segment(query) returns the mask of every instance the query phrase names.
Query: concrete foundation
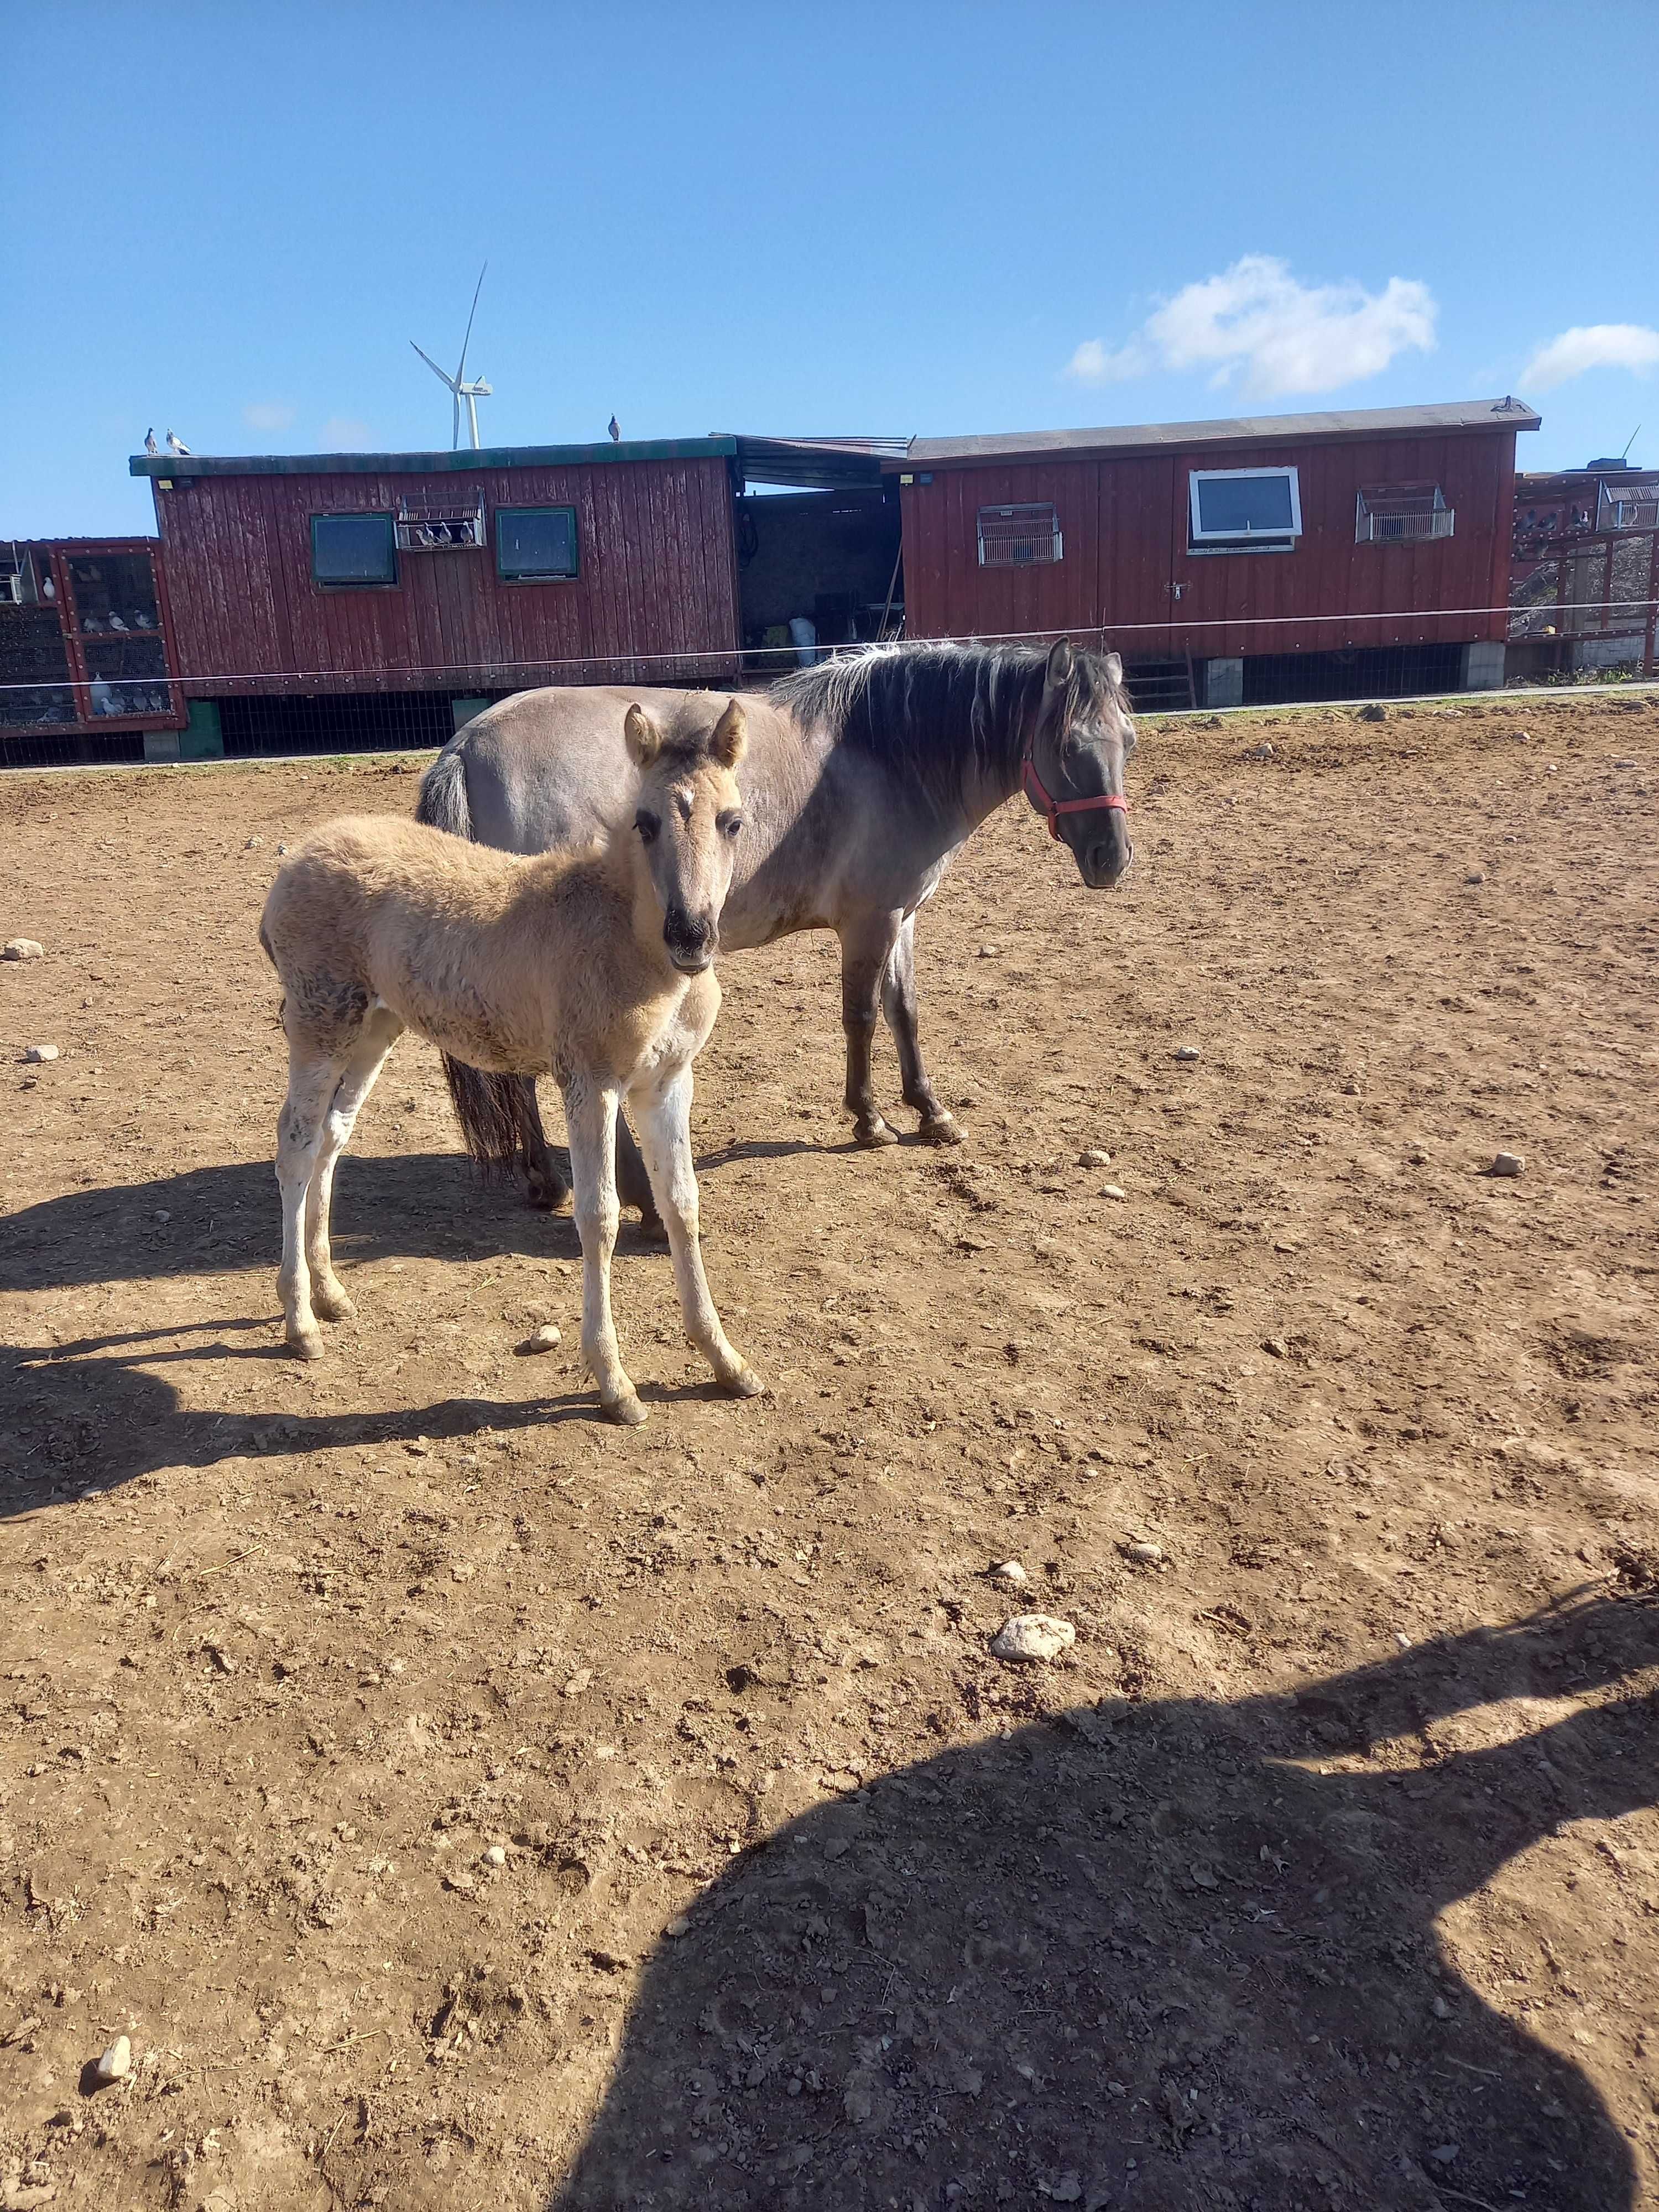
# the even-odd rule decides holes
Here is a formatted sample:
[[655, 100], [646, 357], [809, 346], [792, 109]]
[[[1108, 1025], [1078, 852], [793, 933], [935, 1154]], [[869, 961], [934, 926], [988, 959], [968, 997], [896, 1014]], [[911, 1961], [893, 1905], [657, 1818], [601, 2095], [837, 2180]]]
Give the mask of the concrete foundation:
[[1243, 703], [1243, 660], [1242, 657], [1218, 657], [1206, 659], [1203, 665], [1201, 691], [1203, 706], [1212, 708], [1238, 707]]
[[1465, 690], [1501, 690], [1504, 681], [1506, 647], [1503, 641], [1480, 641], [1466, 644], [1461, 648], [1460, 670], [1460, 688]]

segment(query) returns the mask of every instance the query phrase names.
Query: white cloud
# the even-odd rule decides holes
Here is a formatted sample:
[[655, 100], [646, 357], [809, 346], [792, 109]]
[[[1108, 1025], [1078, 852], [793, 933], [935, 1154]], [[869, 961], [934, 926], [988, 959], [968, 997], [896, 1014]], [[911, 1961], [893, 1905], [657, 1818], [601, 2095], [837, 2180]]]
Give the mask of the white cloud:
[[1659, 365], [1659, 330], [1633, 324], [1607, 324], [1570, 328], [1538, 349], [1522, 373], [1522, 384], [1534, 389], [1545, 390], [1596, 368], [1618, 368], [1642, 374]]
[[274, 432], [287, 428], [295, 420], [296, 410], [293, 405], [283, 403], [252, 403], [243, 408], [243, 419], [248, 426], [258, 430]]
[[374, 441], [371, 428], [361, 420], [337, 416], [328, 419], [322, 427], [319, 450], [326, 453], [368, 450], [372, 447]]
[[1124, 345], [1114, 350], [1092, 339], [1078, 346], [1066, 373], [1088, 384], [1124, 380], [1160, 368], [1176, 371], [1207, 369], [1214, 388], [1237, 381], [1244, 393], [1261, 397], [1328, 391], [1376, 374], [1401, 352], [1433, 349], [1437, 306], [1425, 284], [1393, 276], [1381, 292], [1370, 294], [1356, 283], [1305, 286], [1277, 256], [1246, 255], [1220, 274], [1188, 285], [1157, 309]]

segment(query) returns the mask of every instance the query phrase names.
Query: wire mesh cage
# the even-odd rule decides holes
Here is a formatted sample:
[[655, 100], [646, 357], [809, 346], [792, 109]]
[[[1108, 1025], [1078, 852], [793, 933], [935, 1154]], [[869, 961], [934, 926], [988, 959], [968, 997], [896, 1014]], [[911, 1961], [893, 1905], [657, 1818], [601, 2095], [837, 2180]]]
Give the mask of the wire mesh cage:
[[1449, 538], [1455, 534], [1455, 510], [1448, 507], [1438, 484], [1376, 487], [1360, 491], [1357, 498], [1356, 543], [1390, 544]]
[[414, 507], [400, 501], [395, 520], [396, 542], [398, 550], [417, 552], [482, 549], [486, 544], [486, 520], [482, 498], [472, 503], [442, 507]]
[[981, 567], [1018, 567], [1060, 562], [1063, 556], [1063, 541], [1058, 513], [1052, 502], [981, 507], [978, 513], [978, 557]]

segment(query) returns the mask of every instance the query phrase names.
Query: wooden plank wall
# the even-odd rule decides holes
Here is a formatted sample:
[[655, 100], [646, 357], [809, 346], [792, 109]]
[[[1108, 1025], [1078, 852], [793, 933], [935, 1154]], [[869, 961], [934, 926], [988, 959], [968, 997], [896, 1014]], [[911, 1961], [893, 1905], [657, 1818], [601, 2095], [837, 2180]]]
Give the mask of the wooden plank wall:
[[[907, 623], [910, 635], [1015, 635], [1096, 629], [1132, 659], [1190, 651], [1197, 658], [1504, 637], [1514, 480], [1514, 432], [1498, 431], [1190, 449], [1088, 460], [1050, 459], [934, 468], [932, 482], [902, 487]], [[1273, 466], [1297, 465], [1304, 535], [1292, 554], [1188, 553], [1188, 472], [1193, 468]], [[1451, 539], [1389, 545], [1355, 543], [1356, 498], [1362, 487], [1437, 481], [1457, 518]], [[1057, 507], [1066, 549], [1062, 563], [1018, 569], [979, 568], [975, 523], [980, 507], [1049, 500]]]
[[[393, 690], [490, 692], [551, 682], [670, 682], [732, 674], [738, 647], [738, 580], [732, 501], [725, 460], [712, 457], [432, 475], [254, 475], [183, 479], [155, 500], [167, 554], [177, 651], [185, 691], [191, 695]], [[399, 553], [397, 585], [360, 589], [319, 586], [311, 578], [310, 518], [313, 514], [396, 510], [398, 504], [462, 510], [481, 490], [489, 518], [489, 544], [481, 550]], [[494, 513], [498, 506], [573, 506], [577, 513], [580, 576], [569, 580], [508, 584], [496, 577]]]

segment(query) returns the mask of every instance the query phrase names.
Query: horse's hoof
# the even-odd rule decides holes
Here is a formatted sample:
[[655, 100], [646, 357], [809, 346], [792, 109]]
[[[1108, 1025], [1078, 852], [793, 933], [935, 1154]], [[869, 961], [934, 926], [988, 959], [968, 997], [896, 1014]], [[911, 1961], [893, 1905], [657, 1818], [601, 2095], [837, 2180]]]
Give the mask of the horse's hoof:
[[307, 1334], [290, 1332], [286, 1340], [288, 1351], [295, 1358], [308, 1361], [319, 1359], [324, 1356], [325, 1346], [320, 1333], [314, 1328]]
[[918, 1135], [922, 1141], [938, 1146], [958, 1146], [963, 1141], [963, 1132], [951, 1114], [946, 1110], [933, 1117], [924, 1117], [919, 1124]]
[[866, 1148], [878, 1148], [898, 1144], [898, 1136], [880, 1116], [877, 1115], [868, 1120], [860, 1120], [854, 1125], [854, 1142]]
[[642, 1425], [647, 1418], [647, 1413], [636, 1393], [630, 1390], [627, 1395], [612, 1401], [604, 1401], [603, 1409], [606, 1418], [617, 1425], [634, 1427]]
[[526, 1179], [526, 1203], [533, 1208], [555, 1213], [561, 1212], [568, 1200], [570, 1194], [560, 1181], [547, 1179], [532, 1172]]
[[722, 1385], [731, 1395], [741, 1398], [752, 1398], [763, 1394], [766, 1387], [763, 1378], [753, 1370], [745, 1366], [733, 1377], [726, 1380]]
[[341, 1322], [355, 1317], [356, 1310], [354, 1302], [346, 1292], [337, 1285], [333, 1290], [313, 1291], [313, 1310], [319, 1318], [334, 1322]]

